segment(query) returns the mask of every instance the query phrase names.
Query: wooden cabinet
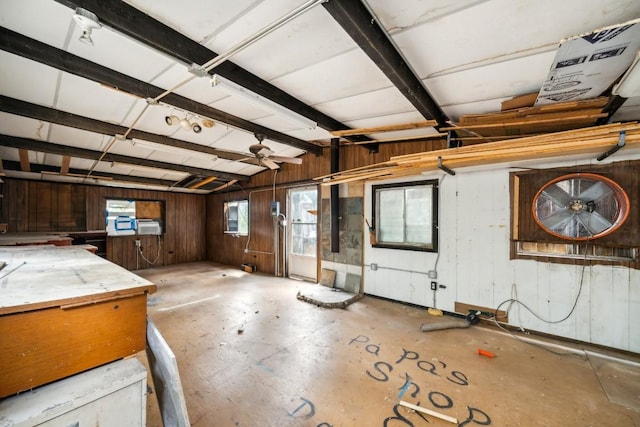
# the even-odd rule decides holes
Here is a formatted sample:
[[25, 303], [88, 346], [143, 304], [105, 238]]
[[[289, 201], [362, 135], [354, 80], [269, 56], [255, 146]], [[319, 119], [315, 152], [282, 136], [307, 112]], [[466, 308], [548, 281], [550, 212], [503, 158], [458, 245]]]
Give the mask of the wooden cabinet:
[[137, 427], [146, 425], [146, 386], [147, 373], [143, 365], [135, 357], [117, 361], [21, 394], [0, 401], [0, 425], [17, 427], [38, 426], [56, 427], [65, 426]]
[[150, 282], [120, 267], [81, 248], [45, 246], [26, 247], [0, 248], [0, 260], [7, 262], [2, 272], [2, 291], [0, 295], [0, 335], [2, 342], [0, 349], [0, 398], [37, 387], [134, 354], [146, 348], [146, 308], [147, 294], [155, 291], [156, 287]]

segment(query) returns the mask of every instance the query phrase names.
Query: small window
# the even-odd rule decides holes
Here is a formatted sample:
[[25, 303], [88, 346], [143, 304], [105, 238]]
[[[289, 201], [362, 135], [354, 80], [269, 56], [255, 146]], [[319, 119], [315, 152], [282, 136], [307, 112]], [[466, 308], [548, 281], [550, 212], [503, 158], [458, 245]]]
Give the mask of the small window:
[[136, 202], [132, 200], [110, 199], [106, 199], [106, 228], [108, 236], [130, 235], [135, 234], [136, 206]]
[[376, 235], [376, 243], [372, 246], [400, 249], [429, 251], [436, 252], [437, 248], [438, 237], [437, 232], [437, 180], [429, 180], [410, 183], [378, 185], [372, 187], [373, 222]]
[[225, 229], [224, 232], [229, 234], [246, 235], [248, 234], [248, 226], [249, 222], [248, 217], [248, 200], [241, 200], [239, 201], [224, 202]]

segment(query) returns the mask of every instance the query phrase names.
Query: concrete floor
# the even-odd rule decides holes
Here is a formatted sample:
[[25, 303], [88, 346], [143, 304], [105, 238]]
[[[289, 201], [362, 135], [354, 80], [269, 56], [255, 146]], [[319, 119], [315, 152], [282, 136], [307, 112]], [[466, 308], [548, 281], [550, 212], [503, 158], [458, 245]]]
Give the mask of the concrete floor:
[[[450, 320], [431, 316], [425, 310], [367, 296], [345, 309], [325, 309], [296, 299], [297, 292], [313, 284], [243, 272], [236, 268], [209, 263], [195, 263], [136, 272], [158, 285], [158, 292], [150, 296], [148, 313], [176, 355], [192, 426], [445, 426], [454, 424], [398, 406], [400, 399], [457, 419], [458, 425], [537, 426], [640, 426], [640, 412], [611, 402], [607, 394], [616, 395], [626, 404], [640, 408], [640, 365], [621, 365], [605, 358], [595, 363], [583, 352], [568, 352], [562, 347], [553, 347], [553, 351], [569, 353], [562, 356], [523, 342], [486, 325], [442, 331], [420, 332], [420, 323]], [[149, 427], [162, 426], [154, 393], [148, 396], [147, 418]], [[478, 355], [478, 348], [493, 352], [494, 358]]]

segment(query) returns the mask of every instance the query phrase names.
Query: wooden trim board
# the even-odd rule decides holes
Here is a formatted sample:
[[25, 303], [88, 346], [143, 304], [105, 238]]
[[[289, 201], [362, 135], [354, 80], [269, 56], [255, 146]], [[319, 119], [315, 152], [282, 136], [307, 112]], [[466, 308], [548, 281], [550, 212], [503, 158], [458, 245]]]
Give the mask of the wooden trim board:
[[[455, 312], [461, 314], [465, 315], [469, 313], [469, 311], [479, 311], [482, 313], [477, 316], [481, 319], [489, 320], [493, 318], [493, 313], [495, 313], [495, 309], [481, 306], [477, 305], [469, 304], [456, 301], [454, 307]], [[501, 322], [508, 323], [508, 311], [498, 310], [496, 315], [498, 316], [497, 320]], [[491, 315], [487, 315], [483, 313], [491, 313]]]

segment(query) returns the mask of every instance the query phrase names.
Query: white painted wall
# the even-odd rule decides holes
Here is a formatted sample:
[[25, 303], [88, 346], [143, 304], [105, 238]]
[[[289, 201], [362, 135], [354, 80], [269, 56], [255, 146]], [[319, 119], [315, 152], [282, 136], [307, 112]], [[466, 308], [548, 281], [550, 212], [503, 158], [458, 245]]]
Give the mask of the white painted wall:
[[[437, 283], [447, 287], [437, 291], [435, 308], [453, 312], [455, 301], [495, 308], [502, 302], [515, 296], [546, 320], [560, 320], [569, 313], [578, 293], [583, 267], [526, 260], [509, 260], [510, 214], [509, 174], [513, 170], [506, 166], [494, 166], [493, 169], [459, 169], [455, 176], [445, 176], [440, 172], [417, 177], [412, 180], [440, 178], [439, 208], [439, 254], [422, 252], [373, 248], [365, 238], [364, 259], [364, 293], [430, 307], [434, 307], [427, 270], [437, 269]], [[538, 331], [640, 353], [640, 271], [622, 267], [597, 265], [585, 268], [581, 293], [574, 313], [564, 322], [553, 324], [543, 322], [521, 307], [512, 306], [509, 317], [511, 324]], [[545, 168], [588, 163], [590, 160], [577, 160], [540, 163], [527, 167]], [[364, 215], [371, 220], [371, 183], [365, 186]], [[621, 151], [612, 161], [640, 158], [637, 152], [620, 155]], [[379, 266], [374, 272], [371, 268], [373, 262]]]

